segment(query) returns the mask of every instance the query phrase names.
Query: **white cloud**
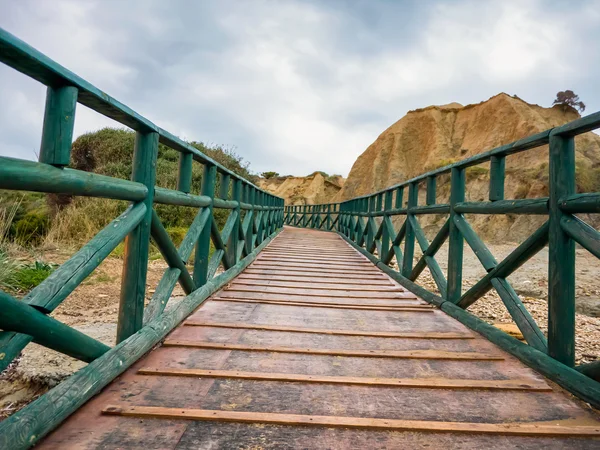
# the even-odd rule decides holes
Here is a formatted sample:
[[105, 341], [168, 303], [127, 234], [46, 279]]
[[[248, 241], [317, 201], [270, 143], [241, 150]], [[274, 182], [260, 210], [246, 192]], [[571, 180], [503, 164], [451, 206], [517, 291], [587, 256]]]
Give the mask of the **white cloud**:
[[[159, 1], [98, 3], [63, 0], [52, 2], [7, 3], [3, 8], [10, 13], [0, 18], [1, 25], [163, 127], [187, 139], [205, 141], [236, 147], [256, 171], [275, 170], [281, 173], [305, 174], [315, 170], [347, 174], [356, 157], [385, 129], [410, 109], [453, 101], [464, 103], [480, 101], [501, 91], [517, 94], [528, 100], [548, 104], [556, 90], [589, 86], [588, 97], [581, 96], [591, 109], [600, 98], [591, 87], [599, 68], [595, 60], [599, 14], [590, 4], [563, 10], [546, 2], [509, 0], [492, 2], [461, 1], [428, 3], [419, 7], [372, 2], [366, 12], [341, 4], [300, 1], [272, 2], [172, 2], [168, 6]], [[30, 135], [42, 132], [33, 126], [43, 114], [43, 94], [20, 83], [14, 93], [0, 83], [0, 95], [16, 105], [0, 113], [0, 142], [5, 141], [0, 152], [6, 154], [7, 142], [2, 131], [26, 122]], [[77, 113], [76, 134], [115, 123], [81, 107]], [[23, 153], [31, 148], [32, 137], [20, 133], [10, 143], [12, 151], [21, 144]], [[0, 68], [0, 76], [4, 81], [7, 70]], [[577, 29], [564, 23], [579, 23]]]

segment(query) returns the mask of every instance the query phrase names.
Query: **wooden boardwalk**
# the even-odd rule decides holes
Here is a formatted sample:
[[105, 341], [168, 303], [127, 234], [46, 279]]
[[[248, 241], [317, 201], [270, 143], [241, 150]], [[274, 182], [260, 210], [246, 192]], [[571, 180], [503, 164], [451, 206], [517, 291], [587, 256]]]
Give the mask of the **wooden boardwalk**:
[[599, 448], [600, 424], [597, 415], [583, 404], [477, 334], [396, 284], [335, 234], [287, 227], [240, 276], [202, 305], [166, 339], [163, 345], [145, 356], [66, 421], [40, 444], [40, 448], [81, 449], [318, 448], [346, 449], [399, 448], [565, 448]]

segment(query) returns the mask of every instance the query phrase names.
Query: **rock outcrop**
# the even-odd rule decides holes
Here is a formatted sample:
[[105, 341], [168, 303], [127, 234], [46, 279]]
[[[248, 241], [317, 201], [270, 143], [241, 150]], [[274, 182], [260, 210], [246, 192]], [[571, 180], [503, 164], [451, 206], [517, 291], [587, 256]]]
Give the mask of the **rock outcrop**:
[[285, 205], [311, 205], [331, 202], [341, 190], [345, 180], [340, 176], [325, 176], [320, 172], [316, 172], [308, 176], [304, 177], [285, 176], [287, 177], [274, 177], [267, 179], [263, 178], [259, 180], [259, 187], [285, 199]]
[[[464, 106], [457, 103], [441, 106], [433, 106], [412, 111], [384, 131], [355, 162], [343, 187], [333, 200], [341, 201], [373, 192], [416, 176], [425, 172], [457, 161], [565, 123], [576, 119], [580, 116], [573, 108], [557, 106], [546, 108], [528, 103], [517, 97], [501, 93], [482, 103]], [[506, 161], [505, 198], [515, 198], [548, 196], [548, 145], [540, 148], [509, 156]], [[530, 234], [542, 221], [543, 217], [523, 216], [478, 216], [469, 219], [482, 235], [500, 240], [518, 241]], [[576, 138], [578, 191], [600, 190], [600, 136], [590, 132]], [[489, 163], [467, 169], [467, 200], [478, 201], [488, 199]], [[449, 183], [446, 175], [438, 180], [438, 202], [447, 201], [449, 194]], [[442, 217], [422, 217], [425, 228], [437, 229]]]

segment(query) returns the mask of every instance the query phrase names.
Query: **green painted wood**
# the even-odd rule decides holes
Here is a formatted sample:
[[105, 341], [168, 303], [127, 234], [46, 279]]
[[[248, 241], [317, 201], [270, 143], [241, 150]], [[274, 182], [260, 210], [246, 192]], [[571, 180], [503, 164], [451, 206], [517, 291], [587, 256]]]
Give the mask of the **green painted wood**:
[[152, 210], [151, 225], [151, 235], [164, 259], [171, 268], [180, 269], [179, 280], [183, 289], [186, 294], [189, 294], [196, 289], [195, 285], [185, 265], [185, 261], [182, 259], [161, 222], [155, 210]]
[[426, 193], [426, 205], [435, 205], [436, 203], [436, 178], [435, 176], [431, 176], [427, 178]]
[[523, 343], [450, 302], [444, 302], [441, 306], [442, 310], [468, 327], [482, 335], [492, 342], [519, 359], [525, 364], [597, 408], [600, 407], [600, 384], [571, 368], [557, 361], [546, 354], [528, 345]]
[[[197, 242], [194, 262], [193, 279], [195, 284], [198, 288], [202, 286], [207, 282], [210, 248], [212, 221], [212, 214], [213, 206], [211, 205], [206, 208], [210, 211], [211, 218], [209, 218], [210, 226], [204, 226]], [[204, 166], [201, 191], [202, 195], [214, 198], [217, 171], [216, 166], [208, 164]]]
[[363, 248], [359, 246], [349, 238], [342, 234], [340, 234], [341, 237], [360, 253], [366, 257], [381, 270], [400, 284], [423, 299], [431, 303], [439, 306], [446, 300], [430, 292], [412, 281], [383, 263], [375, 256], [368, 252]]
[[181, 152], [179, 158], [179, 165], [178, 180], [177, 189], [184, 193], [189, 194], [191, 190], [192, 174], [192, 170], [193, 156], [191, 153]]
[[[102, 230], [67, 261], [56, 270], [45, 280], [28, 294], [21, 301], [32, 306], [45, 313], [51, 312], [94, 270], [141, 220], [145, 213], [146, 207], [142, 202], [129, 208]], [[30, 336], [3, 330], [0, 334], [0, 371], [5, 369], [11, 362], [31, 340]]]
[[223, 173], [221, 175], [219, 191], [219, 198], [227, 200], [229, 197], [229, 191], [231, 178], [229, 174]]
[[549, 355], [568, 366], [573, 367], [575, 360], [575, 243], [560, 225], [565, 213], [559, 208], [559, 200], [575, 193], [575, 156], [574, 137], [563, 137], [552, 133], [550, 137], [550, 160], [549, 173], [550, 177], [549, 208], [549, 279], [548, 300], [549, 304], [548, 323], [548, 347]]
[[0, 448], [9, 448], [13, 450], [28, 449], [56, 427], [71, 414], [95, 395], [109, 383], [128, 368], [157, 344], [173, 329], [186, 318], [211, 295], [215, 293], [243, 271], [256, 257], [259, 253], [277, 234], [268, 237], [262, 244], [230, 270], [214, 278], [185, 298], [171, 310], [151, 321], [137, 333], [110, 350], [70, 377], [65, 381], [0, 423]]
[[493, 202], [497, 201], [504, 200], [505, 178], [505, 156], [492, 156], [490, 160], [490, 175], [489, 196], [489, 200]]
[[23, 190], [50, 193], [61, 193], [92, 197], [98, 197], [134, 201], [140, 201], [147, 197], [148, 189], [144, 184], [67, 168], [62, 169], [41, 163], [0, 156], [0, 189]]
[[[146, 307], [144, 313], [144, 325], [157, 317], [164, 311], [172, 292], [180, 277], [180, 269], [176, 268], [168, 268], [163, 275], [150, 301]], [[178, 253], [182, 261], [188, 261], [201, 233], [211, 216], [211, 211], [208, 209], [201, 209], [195, 217], [178, 250]]]
[[457, 213], [488, 214], [548, 214], [548, 198], [537, 198], [535, 199], [503, 200], [499, 200], [492, 202], [461, 202], [456, 204], [454, 209]]
[[442, 298], [446, 298], [447, 288], [447, 282], [442, 270], [433, 256], [427, 253], [430, 245], [424, 234], [424, 233], [416, 217], [411, 215], [408, 219], [410, 222], [411, 227], [424, 256], [425, 261], [434, 281], [436, 284]]
[[577, 217], [570, 215], [562, 215], [560, 224], [563, 230], [567, 234], [578, 243], [597, 257], [600, 258], [600, 233], [595, 229]]
[[90, 362], [107, 352], [111, 348], [104, 344], [74, 329], [41, 312], [33, 307], [13, 298], [4, 292], [0, 291], [0, 328], [7, 331], [30, 335], [35, 343], [68, 355], [86, 362]]
[[207, 196], [200, 196], [159, 187], [155, 187], [154, 203], [200, 208], [209, 206], [212, 202], [211, 198]]
[[519, 297], [510, 284], [505, 278], [492, 278], [491, 282], [495, 290], [496, 290], [508, 311], [528, 343], [530, 345], [540, 351], [547, 353], [548, 350], [547, 341], [543, 333], [539, 328], [536, 323], [523, 304]]
[[426, 257], [433, 257], [446, 240], [449, 234], [449, 219], [447, 219], [442, 227], [434, 238], [413, 269], [413, 271], [408, 278], [411, 280], [416, 280], [420, 274], [427, 266], [427, 262]]
[[409, 218], [411, 214], [411, 209], [417, 207], [418, 203], [418, 184], [414, 183], [409, 185], [408, 200], [408, 207], [407, 218], [405, 222], [404, 251], [404, 258], [402, 264], [402, 270], [401, 272], [404, 277], [408, 277], [411, 273], [413, 268], [413, 263], [415, 243], [415, 236], [410, 219]]
[[[393, 225], [390, 230], [391, 221], [388, 216], [383, 216], [381, 227], [382, 227], [381, 242], [381, 248], [380, 259], [383, 261], [388, 261], [392, 259], [387, 257], [390, 252], [391, 239], [396, 236], [393, 232]], [[383, 207], [384, 211], [386, 211], [392, 208], [392, 201], [393, 191], [386, 191], [385, 194]], [[390, 223], [386, 223], [386, 218], [387, 220]]]
[[562, 211], [572, 213], [600, 213], [600, 193], [584, 193], [582, 194], [576, 194], [568, 196], [559, 201], [559, 206]]
[[77, 88], [72, 86], [64, 86], [60, 87], [48, 87], [47, 90], [44, 119], [39, 158], [39, 162], [59, 167], [69, 166], [70, 160], [70, 156], [78, 92]]
[[[241, 232], [240, 219], [241, 211], [239, 207], [235, 211], [235, 217], [227, 246], [228, 258], [231, 261], [232, 265], [236, 264], [238, 260], [239, 250], [243, 245], [243, 241], [240, 243], [240, 230]], [[241, 201], [241, 182], [234, 179], [232, 189], [232, 196], [234, 201]]]
[[447, 300], [456, 303], [461, 299], [462, 291], [462, 272], [464, 244], [462, 235], [454, 220], [455, 216], [461, 214], [454, 210], [456, 203], [464, 201], [465, 195], [465, 169], [453, 168], [451, 172], [450, 212], [449, 236], [448, 237], [449, 244], [448, 261], [448, 277]]
[[492, 288], [491, 282], [492, 278], [505, 278], [515, 271], [536, 254], [548, 243], [548, 235], [549, 223], [545, 222], [539, 229], [515, 249], [492, 270], [479, 281], [462, 296], [457, 304], [462, 308], [467, 308]]
[[404, 187], [401, 186], [396, 189], [395, 200], [395, 209], [401, 209], [403, 205], [403, 201]]
[[579, 372], [596, 381], [600, 381], [600, 359], [590, 363], [579, 365], [574, 368]]
[[486, 271], [489, 272], [497, 266], [497, 261], [485, 244], [462, 215], [454, 215], [454, 222], [467, 243], [470, 246], [474, 253], [481, 263]]
[[144, 309], [151, 222], [158, 147], [158, 134], [153, 132], [144, 134], [137, 131], [135, 141], [132, 174], [132, 180], [144, 184], [148, 189], [148, 194], [144, 202], [147, 208], [143, 219], [138, 226], [126, 237], [117, 328], [117, 343], [121, 342], [136, 332], [142, 327]]

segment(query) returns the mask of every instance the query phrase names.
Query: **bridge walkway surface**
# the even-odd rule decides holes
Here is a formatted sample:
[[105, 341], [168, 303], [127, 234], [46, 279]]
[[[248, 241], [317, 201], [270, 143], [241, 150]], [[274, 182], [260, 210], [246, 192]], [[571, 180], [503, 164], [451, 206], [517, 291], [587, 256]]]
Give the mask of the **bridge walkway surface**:
[[37, 446], [41, 448], [79, 449], [86, 448], [202, 449], [207, 448], [316, 448], [347, 449], [400, 448], [599, 448], [600, 424], [597, 414], [589, 407], [462, 324], [408, 292], [333, 233], [286, 227], [244, 272], [210, 298], [169, 335], [164, 343], [146, 355], [64, 422]]

